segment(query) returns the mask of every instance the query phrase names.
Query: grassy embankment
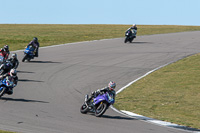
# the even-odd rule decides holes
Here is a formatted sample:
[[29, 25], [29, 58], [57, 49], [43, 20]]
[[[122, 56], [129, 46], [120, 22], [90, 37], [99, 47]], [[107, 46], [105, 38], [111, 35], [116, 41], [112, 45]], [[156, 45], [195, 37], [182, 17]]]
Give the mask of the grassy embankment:
[[[199, 83], [200, 79], [199, 70], [198, 66], [200, 66], [200, 55], [195, 55], [195, 56], [188, 58], [161, 69], [148, 76], [137, 82], [133, 85], [125, 90], [117, 96], [116, 103], [116, 108], [127, 110], [144, 115], [150, 117], [168, 121], [173, 122], [180, 124], [197, 128], [200, 128], [200, 122], [199, 124], [200, 116], [199, 112], [200, 108], [200, 93], [197, 91], [200, 90], [200, 85]], [[10, 47], [10, 50], [15, 50], [22, 49], [31, 41], [34, 36], [38, 37], [40, 42], [41, 46], [45, 46], [75, 42], [104, 39], [109, 38], [113, 38], [124, 37], [124, 31], [131, 26], [127, 25], [4, 25], [0, 24], [0, 47], [7, 43]], [[157, 34], [177, 32], [190, 31], [199, 31], [200, 27], [196, 26], [174, 26], [138, 25], [138, 35], [144, 35]], [[0, 132], [1, 133], [9, 133], [7, 132]]]
[[0, 133], [12, 133], [14, 132], [2, 131], [0, 129]]
[[121, 110], [125, 110], [129, 111], [149, 117], [174, 123], [200, 129], [200, 82], [199, 84], [200, 78], [200, 68], [199, 70], [200, 62], [200, 54], [185, 58], [175, 63], [169, 65], [159, 70], [154, 72], [146, 77], [140, 80], [133, 84], [117, 95], [115, 107]]
[[[31, 41], [33, 37], [37, 36], [42, 47], [43, 46], [61, 44], [75, 42], [85, 41], [92, 40], [97, 40], [102, 39], [113, 38], [124, 37], [124, 31], [130, 27], [130, 25], [30, 25], [32, 24], [26, 25], [19, 25], [11, 24], [13, 25], [4, 24], [0, 24], [0, 47], [1, 47], [6, 44], [10, 45], [10, 50], [24, 49], [25, 46]], [[200, 27], [196, 26], [171, 26], [163, 25], [165, 26], [159, 25], [161, 26], [151, 25], [138, 25], [138, 36], [141, 35], [159, 34], [162, 33], [178, 32], [187, 31], [193, 31], [200, 30]]]

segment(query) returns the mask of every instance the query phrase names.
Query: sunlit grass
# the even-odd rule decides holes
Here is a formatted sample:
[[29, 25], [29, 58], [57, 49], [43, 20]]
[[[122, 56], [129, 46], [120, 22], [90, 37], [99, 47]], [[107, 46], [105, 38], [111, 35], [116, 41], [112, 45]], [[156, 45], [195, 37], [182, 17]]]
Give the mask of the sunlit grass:
[[[55, 25], [48, 25], [34, 24], [36, 25], [30, 24], [0, 24], [0, 47], [1, 47], [6, 44], [9, 45], [11, 50], [24, 49], [24, 48], [33, 38], [34, 37], [38, 37], [41, 46], [45, 46], [75, 42], [86, 41], [103, 39], [124, 37], [124, 32], [132, 25]], [[138, 25], [138, 36], [141, 35], [157, 34], [174, 32], [191, 31], [200, 30], [200, 26], [177, 26], [157, 25]]]
[[5, 131], [1, 131], [0, 129], [0, 133], [15, 133], [13, 132]]
[[138, 81], [117, 95], [115, 107], [121, 110], [126, 110], [144, 115], [145, 116], [153, 118], [167, 121], [172, 122], [190, 127], [196, 128], [200, 129], [200, 82], [199, 84], [200, 78], [200, 68], [199, 70], [200, 62], [200, 54], [198, 54], [184, 59], [163, 68], [157, 71]]

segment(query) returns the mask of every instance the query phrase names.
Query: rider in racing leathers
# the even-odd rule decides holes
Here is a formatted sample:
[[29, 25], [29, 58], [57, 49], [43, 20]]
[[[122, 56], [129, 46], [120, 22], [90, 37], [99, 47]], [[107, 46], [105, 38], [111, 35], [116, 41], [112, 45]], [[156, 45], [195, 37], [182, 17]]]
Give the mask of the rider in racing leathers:
[[19, 62], [17, 58], [17, 54], [16, 53], [12, 54], [11, 58], [7, 60], [11, 62], [13, 66], [12, 67], [13, 69], [17, 69], [17, 68], [19, 64]]
[[27, 47], [31, 45], [33, 48], [34, 46], [35, 51], [35, 55], [33, 56], [38, 57], [39, 56], [38, 53], [39, 49], [39, 45], [38, 38], [36, 37], [34, 37], [32, 41], [27, 45]]
[[7, 46], [6, 44], [3, 49], [2, 47], [0, 50], [0, 52], [6, 61], [8, 58], [10, 53], [9, 48], [8, 44]]
[[109, 92], [113, 94], [113, 98], [115, 99], [116, 92], [115, 91], [116, 83], [112, 81], [110, 81], [107, 87], [100, 89], [99, 89], [96, 91], [92, 92], [88, 99], [87, 99], [86, 103], [90, 101], [92, 98], [96, 97], [100, 94], [102, 93]]
[[[136, 24], [133, 24], [133, 26], [127, 29], [125, 33], [128, 33], [126, 32], [131, 31], [132, 35], [131, 33], [131, 37], [134, 32], [135, 30], [136, 34], [135, 32], [135, 37], [133, 38], [136, 38], [137, 31], [137, 27]], [[133, 30], [134, 30], [134, 31], [133, 32]]]
[[11, 69], [10, 72], [0, 76], [0, 79], [3, 80], [5, 78], [7, 78], [14, 83], [13, 86], [13, 88], [10, 88], [7, 93], [8, 94], [10, 95], [13, 94], [13, 89], [17, 84], [18, 80], [17, 71], [15, 69]]

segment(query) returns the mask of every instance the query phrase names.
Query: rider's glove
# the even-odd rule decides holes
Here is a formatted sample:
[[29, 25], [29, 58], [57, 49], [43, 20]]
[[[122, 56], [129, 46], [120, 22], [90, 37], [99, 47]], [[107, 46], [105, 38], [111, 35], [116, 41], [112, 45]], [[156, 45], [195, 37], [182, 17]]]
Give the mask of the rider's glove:
[[101, 92], [99, 89], [94, 92], [97, 93], [97, 94]]

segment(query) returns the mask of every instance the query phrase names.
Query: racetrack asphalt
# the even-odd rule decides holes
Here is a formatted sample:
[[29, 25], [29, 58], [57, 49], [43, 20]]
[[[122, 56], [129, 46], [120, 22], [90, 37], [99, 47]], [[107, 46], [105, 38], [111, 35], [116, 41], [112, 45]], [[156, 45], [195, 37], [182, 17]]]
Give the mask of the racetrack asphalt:
[[18, 70], [18, 74], [19, 80], [18, 84], [14, 89], [14, 94], [10, 96], [5, 94], [0, 101], [0, 129], [25, 133], [103, 133], [159, 133], [186, 133], [187, 131], [160, 126], [132, 118], [122, 115], [109, 108], [101, 118], [97, 118], [92, 114], [80, 114], [80, 108], [84, 100], [84, 95], [90, 93], [95, 90], [106, 86], [111, 79], [117, 83], [117, 90], [151, 70], [168, 63], [199, 52], [200, 50], [199, 44], [200, 40], [200, 31], [196, 31], [194, 32], [187, 32], [155, 35], [139, 36], [131, 43], [124, 43], [124, 38], [111, 39], [77, 43], [52, 47], [40, 48], [39, 53], [39, 58], [36, 58], [30, 62], [21, 62], [23, 55], [22, 51], [17, 52], [20, 63]]

